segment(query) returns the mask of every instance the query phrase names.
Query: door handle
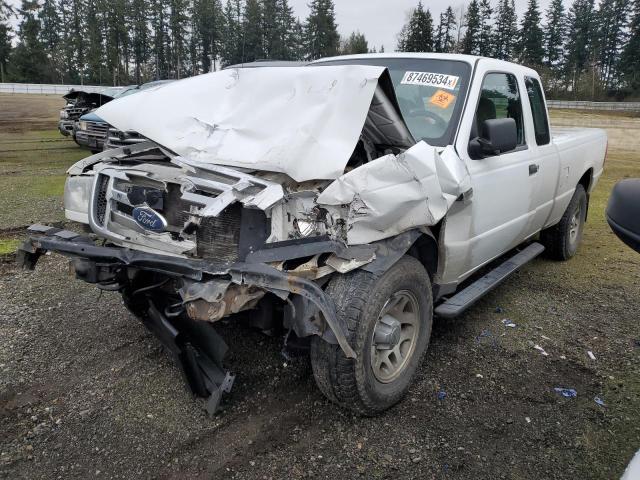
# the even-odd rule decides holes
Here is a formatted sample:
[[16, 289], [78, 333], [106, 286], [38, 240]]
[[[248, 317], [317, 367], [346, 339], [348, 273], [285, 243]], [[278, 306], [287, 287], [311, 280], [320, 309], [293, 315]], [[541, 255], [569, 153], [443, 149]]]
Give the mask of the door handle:
[[539, 165], [537, 164], [530, 164], [529, 167], [529, 175], [531, 176], [536, 174], [539, 170]]

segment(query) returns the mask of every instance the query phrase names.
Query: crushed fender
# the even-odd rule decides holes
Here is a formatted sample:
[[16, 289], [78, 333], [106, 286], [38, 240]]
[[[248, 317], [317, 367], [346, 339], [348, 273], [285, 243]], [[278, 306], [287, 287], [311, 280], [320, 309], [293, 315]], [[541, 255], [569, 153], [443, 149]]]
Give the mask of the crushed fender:
[[471, 188], [469, 173], [465, 165], [456, 154], [453, 147], [447, 147], [440, 153], [433, 147], [422, 141], [399, 155], [390, 154], [372, 161], [339, 177], [320, 194], [317, 200], [319, 204], [336, 207], [349, 205], [347, 238], [348, 244], [362, 244], [384, 239], [416, 227], [434, 225], [443, 218], [455, 200]]

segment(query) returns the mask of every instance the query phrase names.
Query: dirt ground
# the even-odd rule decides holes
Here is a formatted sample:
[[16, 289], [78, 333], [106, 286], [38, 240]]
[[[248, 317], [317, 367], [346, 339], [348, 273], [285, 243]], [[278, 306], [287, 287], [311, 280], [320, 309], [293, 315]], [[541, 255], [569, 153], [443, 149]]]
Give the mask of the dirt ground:
[[[227, 364], [238, 375], [232, 393], [225, 398], [222, 412], [211, 419], [183, 385], [177, 368], [152, 336], [124, 309], [117, 294], [99, 291], [70, 277], [65, 259], [46, 256], [33, 274], [15, 269], [9, 253], [0, 264], [0, 478], [202, 478], [275, 479], [285, 478], [546, 479], [616, 479], [640, 445], [640, 257], [616, 239], [605, 224], [603, 213], [613, 183], [624, 176], [640, 176], [640, 119], [554, 110], [553, 124], [605, 126], [611, 137], [605, 175], [592, 198], [584, 242], [577, 256], [567, 263], [536, 259], [458, 320], [436, 321], [428, 355], [405, 401], [377, 418], [358, 418], [332, 405], [316, 390], [307, 358], [286, 359], [281, 355], [282, 337], [267, 337], [239, 323], [225, 323], [220, 330], [232, 349]], [[0, 191], [31, 176], [53, 179], [49, 191], [19, 187], [1, 194], [0, 235], [8, 242], [23, 235], [19, 228], [37, 218], [60, 222], [60, 182], [65, 168], [84, 154], [64, 140], [64, 152], [55, 152], [54, 122], [40, 131], [17, 127], [10, 133], [0, 127]], [[46, 98], [39, 108], [52, 123], [59, 105]], [[554, 392], [555, 387], [574, 388], [578, 397], [566, 399]], [[0, 96], [0, 117], [10, 100], [14, 106], [23, 102]], [[6, 152], [23, 145], [25, 153]], [[503, 319], [510, 319], [516, 327], [505, 327]], [[36, 96], [23, 99], [39, 105]], [[549, 356], [533, 348], [539, 344]]]

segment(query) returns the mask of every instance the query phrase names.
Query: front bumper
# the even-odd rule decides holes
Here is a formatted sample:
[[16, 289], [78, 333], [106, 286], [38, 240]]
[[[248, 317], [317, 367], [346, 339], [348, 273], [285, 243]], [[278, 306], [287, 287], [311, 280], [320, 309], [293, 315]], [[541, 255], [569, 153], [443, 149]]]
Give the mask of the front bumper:
[[104, 147], [105, 140], [105, 136], [101, 135], [93, 134], [83, 130], [75, 130], [75, 141], [80, 145], [88, 148], [93, 151], [102, 151]]
[[[218, 278], [230, 279], [233, 284], [255, 286], [274, 293], [279, 296], [298, 295], [318, 309], [333, 335], [326, 337], [332, 340], [333, 336], [347, 357], [355, 359], [355, 353], [347, 341], [347, 328], [337, 316], [334, 303], [315, 282], [283, 272], [263, 263], [253, 263], [239, 262], [231, 264], [219, 264], [205, 260], [193, 259], [148, 253], [123, 247], [113, 247], [97, 246], [92, 238], [69, 231], [41, 225], [33, 225], [27, 230], [34, 235], [25, 240], [18, 250], [17, 262], [24, 268], [32, 270], [42, 254], [48, 251], [56, 252], [82, 261], [83, 272], [80, 278], [90, 283], [100, 283], [111, 278], [113, 272], [131, 268], [139, 270], [146, 270], [175, 278], [180, 278], [198, 282], [204, 282]], [[319, 330], [315, 334], [323, 334]]]
[[72, 120], [60, 120], [58, 124], [58, 128], [61, 134], [65, 136], [69, 136], [72, 135], [74, 127], [74, 121]]
[[[69, 231], [41, 225], [35, 225], [29, 228], [31, 235], [18, 250], [17, 261], [25, 269], [33, 270], [40, 256], [48, 251], [56, 252], [71, 258], [75, 267], [76, 277], [105, 289], [122, 291], [125, 303], [168, 350], [182, 370], [183, 376], [193, 393], [206, 399], [206, 409], [211, 415], [217, 411], [223, 394], [229, 392], [236, 376], [224, 369], [222, 362], [228, 348], [224, 341], [207, 322], [194, 320], [183, 314], [178, 318], [163, 309], [151, 295], [137, 293], [149, 288], [141, 288], [131, 293], [119, 283], [119, 279], [128, 278], [130, 270], [154, 272], [170, 279], [182, 279], [186, 282], [201, 283], [206, 288], [206, 282], [222, 278], [235, 284], [257, 286], [286, 299], [289, 295], [301, 297], [301, 301], [312, 305], [320, 312], [330, 330], [322, 332], [317, 325], [308, 325], [306, 331], [310, 334], [320, 335], [327, 340], [337, 342], [348, 357], [355, 358], [355, 354], [346, 340], [346, 328], [337, 317], [333, 301], [313, 282], [300, 277], [286, 274], [263, 263], [218, 264], [206, 261], [147, 253], [122, 247], [96, 246], [94, 238]], [[295, 298], [290, 302], [300, 305]]]

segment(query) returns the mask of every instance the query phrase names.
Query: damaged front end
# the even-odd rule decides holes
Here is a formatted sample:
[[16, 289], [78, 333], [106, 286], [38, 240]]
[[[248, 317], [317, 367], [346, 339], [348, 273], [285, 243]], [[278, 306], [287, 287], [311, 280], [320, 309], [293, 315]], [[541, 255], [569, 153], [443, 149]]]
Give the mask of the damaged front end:
[[85, 114], [114, 99], [113, 97], [104, 93], [86, 92], [81, 90], [73, 90], [62, 97], [66, 102], [65, 107], [59, 113], [59, 119], [58, 128], [61, 134], [65, 136], [73, 135], [74, 127], [75, 123]]
[[[384, 69], [368, 67], [324, 67], [310, 75], [310, 68], [217, 73], [189, 79], [190, 87], [181, 89], [178, 81], [154, 92], [144, 92], [102, 106], [99, 115], [118, 128], [137, 131], [154, 140], [103, 152], [82, 160], [69, 169], [64, 201], [66, 218], [85, 224], [92, 233], [88, 236], [36, 225], [20, 251], [20, 263], [31, 269], [44, 251], [54, 251], [70, 257], [77, 277], [100, 288], [120, 292], [127, 306], [177, 358], [193, 392], [208, 399], [208, 411], [215, 412], [223, 392], [230, 390], [234, 377], [221, 366], [227, 346], [211, 326], [222, 319], [250, 311], [252, 323], [269, 332], [275, 323], [301, 339], [316, 335], [339, 346], [346, 357], [355, 358], [347, 331], [324, 288], [331, 278], [360, 268], [380, 275], [403, 256], [421, 236], [432, 236], [428, 227], [440, 221], [455, 200], [469, 188], [468, 172], [451, 147], [439, 149], [413, 139], [400, 114], [388, 74]], [[205, 87], [226, 98], [216, 119], [198, 113], [198, 106], [178, 96]], [[268, 90], [275, 97], [271, 122], [242, 116], [242, 105], [259, 104], [256, 98], [245, 98], [258, 87]], [[156, 118], [173, 118], [173, 125], [162, 131], [141, 113], [137, 124], [127, 123], [135, 103], [174, 109]], [[310, 114], [298, 121], [290, 115], [303, 107]], [[348, 112], [347, 127], [334, 129], [331, 118], [343, 123]], [[253, 79], [246, 88], [241, 88], [245, 75]], [[277, 133], [271, 132], [277, 117], [281, 123]], [[172, 102], [189, 109], [183, 113]]]

